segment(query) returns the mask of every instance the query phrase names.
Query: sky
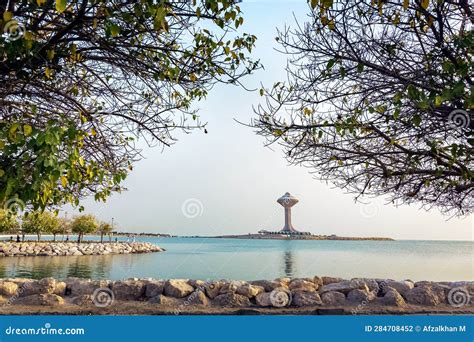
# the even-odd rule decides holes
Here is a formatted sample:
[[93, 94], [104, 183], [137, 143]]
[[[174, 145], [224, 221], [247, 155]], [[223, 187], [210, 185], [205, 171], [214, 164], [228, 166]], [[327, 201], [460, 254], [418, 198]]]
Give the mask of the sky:
[[[222, 85], [214, 88], [207, 99], [197, 104], [201, 121], [207, 122], [208, 135], [200, 131], [179, 136], [179, 141], [170, 148], [144, 148], [145, 159], [138, 162], [124, 184], [129, 191], [111, 196], [106, 203], [98, 203], [91, 199], [84, 200], [85, 212], [94, 214], [101, 220], [110, 222], [113, 218], [117, 231], [165, 233], [176, 235], [210, 235], [247, 234], [261, 229], [280, 230], [284, 223], [283, 208], [275, 201], [287, 191], [301, 201], [293, 207], [292, 221], [296, 229], [317, 234], [347, 236], [378, 236], [399, 239], [434, 240], [473, 240], [473, 217], [453, 218], [441, 215], [435, 208], [428, 212], [415, 205], [395, 207], [381, 199], [364, 198], [362, 203], [354, 203], [354, 196], [323, 182], [314, 179], [308, 169], [289, 165], [278, 147], [265, 147], [263, 138], [256, 135], [254, 131], [236, 121], [248, 123], [255, 115], [252, 108], [262, 100], [257, 91], [249, 92], [236, 86]], [[304, 0], [286, 1], [253, 0], [240, 3], [244, 16], [243, 31], [255, 34], [258, 38], [254, 58], [260, 58], [264, 68], [243, 81], [248, 88], [258, 89], [261, 84], [271, 86], [275, 81], [285, 80], [286, 57], [276, 51], [276, 28], [295, 24], [295, 18], [303, 20], [309, 10]], [[72, 208], [64, 208], [68, 215], [74, 214]]]

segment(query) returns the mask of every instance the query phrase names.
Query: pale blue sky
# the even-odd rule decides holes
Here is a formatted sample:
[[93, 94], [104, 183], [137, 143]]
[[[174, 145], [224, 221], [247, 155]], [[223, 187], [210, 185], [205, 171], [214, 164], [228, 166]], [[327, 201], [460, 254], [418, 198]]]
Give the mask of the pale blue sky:
[[[256, 105], [261, 99], [257, 92], [250, 93], [233, 86], [217, 86], [206, 100], [198, 104], [202, 121], [208, 122], [208, 134], [197, 131], [190, 135], [180, 136], [180, 140], [172, 147], [163, 151], [159, 148], [144, 150], [145, 159], [138, 163], [125, 183], [128, 191], [111, 197], [107, 203], [96, 203], [92, 200], [85, 200], [86, 212], [93, 213], [103, 220], [114, 218], [119, 230], [135, 232], [147, 231], [183, 235], [213, 235], [255, 232], [260, 229], [276, 230], [283, 226], [283, 209], [275, 200], [288, 191], [301, 201], [293, 208], [293, 223], [295, 228], [317, 234], [335, 234], [343, 236], [387, 236], [399, 239], [435, 239], [472, 240], [472, 217], [461, 219], [444, 217], [433, 208], [429, 213], [414, 206], [404, 206], [396, 208], [391, 205], [385, 205], [383, 200], [366, 200], [370, 205], [354, 204], [353, 195], [346, 194], [330, 185], [313, 179], [306, 169], [288, 165], [276, 145], [273, 150], [263, 146], [263, 139], [255, 135], [252, 130], [236, 123], [234, 119], [249, 123], [253, 115], [252, 105]], [[304, 0], [284, 1], [255, 0], [242, 3], [245, 21], [243, 31], [255, 33], [258, 38], [256, 54], [265, 66], [265, 70], [261, 70], [244, 81], [249, 88], [258, 88], [261, 81], [268, 86], [276, 81], [285, 79], [285, 57], [274, 51], [276, 28], [294, 24], [293, 15], [301, 19], [306, 15], [308, 8]], [[194, 203], [199, 208], [197, 217], [191, 210]], [[188, 204], [187, 211], [182, 209]]]

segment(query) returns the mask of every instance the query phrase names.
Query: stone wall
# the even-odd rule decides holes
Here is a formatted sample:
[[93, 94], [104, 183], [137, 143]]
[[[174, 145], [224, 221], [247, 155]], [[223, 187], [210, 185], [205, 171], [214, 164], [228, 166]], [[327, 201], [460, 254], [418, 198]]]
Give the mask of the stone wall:
[[164, 249], [150, 243], [138, 242], [106, 242], [102, 243], [96, 242], [84, 242], [80, 243], [72, 242], [54, 242], [50, 241], [36, 242], [27, 241], [29, 242], [0, 242], [0, 257], [5, 256], [65, 256], [88, 255], [126, 254], [137, 253], [160, 252]]
[[274, 311], [291, 308], [343, 308], [345, 312], [355, 314], [360, 313], [375, 312], [372, 308], [394, 308], [406, 309], [407, 313], [420, 308], [433, 311], [435, 307], [452, 312], [474, 312], [474, 282], [420, 282], [371, 279], [355, 279], [347, 280], [331, 277], [316, 277], [310, 278], [281, 278], [274, 280], [242, 281], [231, 281], [227, 280], [211, 281], [174, 279], [168, 280], [144, 279], [130, 279], [117, 281], [70, 278], [61, 281], [49, 278], [39, 280], [23, 279], [0, 279], [0, 309], [7, 307], [12, 308], [16, 305], [31, 306], [43, 305], [56, 307], [67, 306], [71, 307], [78, 306], [95, 308], [119, 307], [125, 303], [136, 303], [147, 307], [170, 308], [169, 312], [177, 314], [186, 312], [194, 308], [229, 308], [254, 309], [263, 308]]

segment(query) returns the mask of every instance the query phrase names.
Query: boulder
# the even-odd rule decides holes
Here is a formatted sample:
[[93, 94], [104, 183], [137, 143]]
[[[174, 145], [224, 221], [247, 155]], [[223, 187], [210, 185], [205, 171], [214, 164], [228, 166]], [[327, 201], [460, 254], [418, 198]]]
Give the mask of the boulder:
[[308, 280], [299, 279], [295, 279], [290, 282], [289, 287], [289, 288], [292, 292], [297, 291], [302, 291], [313, 292], [317, 290], [317, 285], [312, 282], [306, 281]]
[[164, 289], [165, 281], [160, 280], [156, 280], [156, 281], [153, 280], [146, 283], [145, 296], [148, 298], [156, 297], [157, 296], [163, 294]]
[[419, 281], [414, 283], [414, 286], [417, 287], [431, 286], [436, 283], [434, 283], [431, 281], [427, 281], [423, 280], [425, 281]]
[[413, 282], [409, 281], [397, 281], [389, 280], [384, 283], [383, 290], [382, 288], [383, 293], [386, 293], [394, 289], [400, 294], [403, 296], [409, 291], [414, 288], [414, 286]]
[[333, 306], [344, 305], [346, 302], [346, 298], [344, 294], [340, 292], [334, 291], [329, 291], [331, 292], [326, 292], [321, 295], [321, 298], [324, 305]]
[[234, 293], [228, 293], [224, 294], [220, 294], [214, 298], [213, 303], [219, 306], [224, 307], [247, 307], [251, 305], [249, 298], [245, 296]]
[[393, 306], [401, 307], [406, 305], [405, 301], [400, 293], [395, 289], [390, 287], [386, 287], [385, 289], [384, 287], [385, 294], [380, 300], [381, 303], [386, 305]]
[[318, 288], [322, 287], [324, 283], [322, 278], [318, 276], [314, 276], [313, 278], [313, 282], [316, 286]]
[[221, 294], [231, 293], [235, 293], [239, 287], [241, 287], [244, 283], [245, 282], [235, 281], [225, 281], [227, 282], [223, 282], [219, 292]]
[[61, 296], [65, 295], [66, 291], [66, 287], [67, 287], [66, 283], [62, 281], [56, 281], [55, 286], [53, 293], [57, 295]]
[[[448, 286], [447, 287], [450, 289], [455, 288], [462, 288], [466, 289], [469, 293], [474, 293], [474, 281], [458, 281], [454, 282], [441, 282], [436, 284]], [[470, 296], [472, 297], [473, 300], [474, 298], [474, 296]]]
[[138, 300], [144, 297], [145, 291], [145, 285], [142, 281], [136, 280], [138, 281], [132, 280], [127, 280], [125, 281], [117, 281], [111, 284], [111, 288], [114, 294], [114, 297], [118, 300]]
[[94, 304], [91, 295], [78, 295], [80, 296], [73, 297], [71, 301], [73, 304], [81, 306], [88, 305], [92, 305]]
[[253, 298], [257, 296], [259, 294], [265, 292], [264, 288], [261, 286], [254, 285], [250, 284], [245, 284], [238, 287], [235, 292], [238, 294], [246, 296], [248, 298]]
[[188, 296], [184, 302], [184, 305], [196, 305], [205, 306], [209, 305], [209, 300], [206, 296], [204, 292], [200, 290], [196, 290]]
[[34, 294], [27, 296], [18, 298], [14, 302], [13, 300], [13, 304], [18, 305], [30, 305], [34, 306], [38, 305], [47, 306], [58, 306], [64, 304], [64, 299], [58, 295], [52, 294]]
[[292, 300], [292, 304], [298, 307], [309, 306], [321, 305], [322, 303], [321, 299], [318, 293], [316, 292], [298, 291], [294, 293]]
[[223, 286], [223, 282], [221, 281], [213, 281], [205, 284], [205, 287], [204, 285], [206, 295], [210, 298], [213, 299], [218, 295], [219, 295], [221, 287]]
[[439, 287], [430, 285], [423, 285], [421, 286], [417, 286], [410, 290], [405, 293], [405, 298], [408, 303], [413, 304], [431, 306], [435, 306], [445, 302], [446, 298], [445, 294], [443, 289]]
[[17, 284], [13, 282], [7, 281], [0, 281], [0, 295], [2, 295], [10, 297], [19, 294], [18, 289], [19, 291], [19, 288]]
[[164, 289], [164, 294], [167, 296], [178, 298], [182, 298], [187, 296], [193, 292], [194, 288], [186, 282], [188, 280], [172, 279], [172, 280], [168, 280], [165, 284]]
[[375, 299], [375, 297], [374, 293], [369, 291], [365, 289], [355, 289], [350, 291], [347, 295], [347, 300], [351, 302], [361, 303], [365, 301], [370, 301], [374, 299]]
[[12, 282], [19, 286], [17, 287], [20, 288], [21, 288], [24, 283], [28, 283], [36, 281], [37, 280], [26, 278], [6, 278], [2, 280], [1, 279], [0, 283], [3, 281], [8, 282]]
[[256, 304], [259, 306], [265, 307], [272, 306], [271, 295], [271, 293], [267, 292], [262, 292], [256, 296]]
[[259, 286], [263, 287], [266, 292], [270, 292], [277, 288], [281, 287], [285, 287], [287, 286], [283, 283], [282, 282], [273, 280], [274, 281], [268, 280], [258, 280], [254, 281], [250, 281], [250, 284]]
[[20, 296], [23, 297], [29, 296], [37, 294], [50, 294], [54, 293], [56, 286], [56, 280], [52, 278], [43, 278], [43, 279], [27, 283], [24, 283], [22, 287]]
[[109, 280], [94, 280], [75, 278], [67, 278], [65, 281], [67, 286], [66, 289], [66, 294], [73, 296], [86, 295], [92, 295], [96, 289], [101, 288], [108, 288], [109, 284]]
[[288, 286], [292, 279], [288, 277], [281, 277], [274, 280], [279, 283], [280, 283], [285, 286]]
[[204, 288], [204, 287], [206, 284], [206, 282], [202, 280], [189, 280], [188, 283], [190, 285], [194, 288], [196, 289], [200, 288]]
[[343, 292], [341, 293], [347, 294], [351, 291], [357, 289], [364, 290], [368, 292], [369, 292], [369, 289], [365, 283], [365, 282], [358, 280], [352, 280], [350, 281], [344, 281], [336, 283], [331, 283], [323, 286], [320, 290], [320, 294], [327, 292], [334, 291]]
[[325, 285], [336, 283], [339, 283], [345, 280], [343, 278], [335, 277], [324, 276], [322, 277], [321, 278], [324, 286]]
[[165, 306], [170, 306], [177, 307], [183, 304], [183, 300], [181, 299], [176, 298], [172, 297], [168, 297], [164, 295], [158, 295], [158, 296], [151, 298], [148, 302], [152, 304], [157, 304]]
[[380, 288], [379, 284], [375, 279], [365, 278], [355, 278], [351, 279], [351, 282], [359, 283], [362, 288], [365, 284], [369, 290], [369, 291], [373, 291], [378, 292]]

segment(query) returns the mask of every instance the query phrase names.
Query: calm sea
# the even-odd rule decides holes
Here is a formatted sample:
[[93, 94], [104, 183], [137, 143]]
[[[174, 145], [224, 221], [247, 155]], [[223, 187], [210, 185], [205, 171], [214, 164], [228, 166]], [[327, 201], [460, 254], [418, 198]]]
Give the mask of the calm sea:
[[32, 278], [53, 277], [57, 278], [76, 277], [112, 279], [120, 279], [132, 277], [213, 279], [243, 279], [247, 280], [270, 279], [284, 276], [295, 277], [307, 277], [317, 275], [341, 276], [345, 278], [360, 277], [423, 280], [474, 280], [474, 241], [306, 241], [284, 240], [252, 240], [197, 238], [146, 238], [137, 238], [137, 240], [150, 242], [165, 248], [167, 252], [146, 254], [93, 256], [19, 257], [0, 257], [0, 278], [9, 277], [25, 277]]

